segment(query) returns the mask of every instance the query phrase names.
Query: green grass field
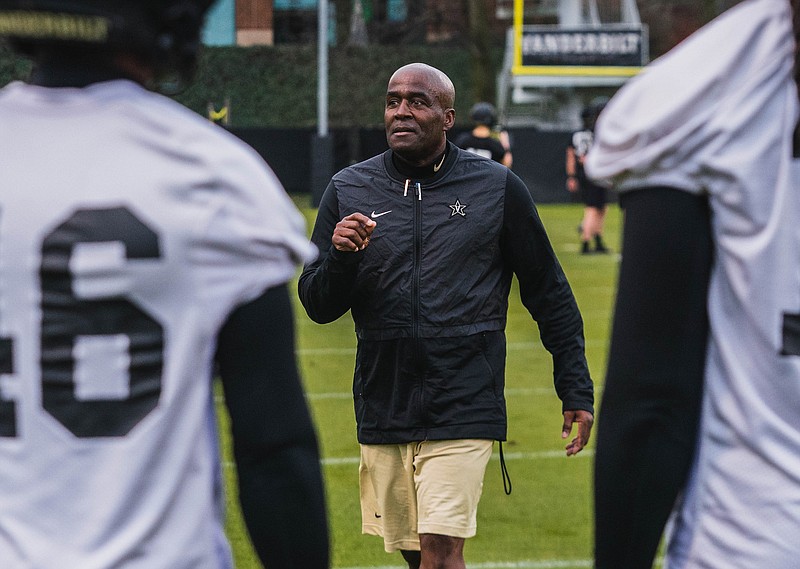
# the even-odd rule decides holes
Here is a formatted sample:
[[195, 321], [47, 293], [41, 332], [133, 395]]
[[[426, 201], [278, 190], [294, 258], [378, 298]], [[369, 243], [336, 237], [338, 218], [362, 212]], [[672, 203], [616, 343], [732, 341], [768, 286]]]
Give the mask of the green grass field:
[[[511, 295], [508, 322], [507, 394], [509, 418], [508, 442], [503, 446], [513, 485], [512, 495], [504, 495], [497, 448], [487, 470], [478, 518], [478, 536], [467, 541], [465, 555], [469, 568], [572, 568], [591, 567], [592, 536], [591, 527], [591, 481], [594, 441], [578, 457], [565, 458], [560, 433], [560, 404], [552, 386], [552, 361], [539, 342], [538, 331], [514, 289]], [[340, 569], [405, 567], [399, 554], [385, 554], [381, 539], [360, 534], [360, 512], [358, 504], [358, 455], [351, 392], [355, 347], [353, 324], [349, 315], [323, 327], [310, 321], [297, 300], [296, 311], [299, 362], [321, 442], [331, 531], [333, 567]], [[551, 240], [571, 284], [584, 319], [588, 361], [599, 399], [605, 369], [618, 264], [621, 216], [618, 206], [610, 205], [605, 238], [614, 255], [580, 255], [576, 228], [583, 214], [581, 205], [542, 205], [539, 210]], [[229, 446], [223, 434], [229, 501], [228, 531], [239, 569], [260, 568], [253, 554], [238, 509]], [[299, 202], [311, 228], [316, 212], [305, 203]]]

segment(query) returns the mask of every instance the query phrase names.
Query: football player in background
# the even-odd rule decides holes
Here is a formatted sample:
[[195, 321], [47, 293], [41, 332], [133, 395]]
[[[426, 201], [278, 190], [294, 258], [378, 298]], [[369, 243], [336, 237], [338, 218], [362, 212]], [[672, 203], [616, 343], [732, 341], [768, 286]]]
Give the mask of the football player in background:
[[[566, 169], [567, 179], [566, 183], [568, 191], [579, 196], [585, 207], [583, 217], [580, 226], [581, 250], [582, 254], [609, 252], [602, 239], [608, 204], [607, 189], [586, 176], [584, 166], [584, 160], [593, 143], [595, 124], [607, 101], [607, 98], [599, 98], [582, 109], [581, 116], [583, 126], [581, 130], [574, 132], [566, 151]], [[592, 241], [594, 241], [594, 249], [592, 249]]]
[[301, 217], [274, 175], [253, 150], [202, 117], [149, 89], [166, 80], [189, 79], [196, 61], [201, 24], [212, 0], [0, 0], [0, 30], [17, 50], [34, 58], [34, 71], [30, 83], [13, 83], [0, 91], [0, 519], [0, 565], [5, 569], [227, 569], [234, 565], [224, 532], [223, 489], [211, 374], [217, 364], [231, 421], [242, 511], [256, 551], [266, 568], [328, 568], [329, 544], [317, 440], [300, 384], [294, 355], [293, 318], [286, 286], [299, 264], [315, 257]]
[[800, 556], [800, 210], [800, 167], [794, 133], [798, 117], [796, 26], [789, 0], [744, 0], [689, 37], [620, 90], [602, 113], [586, 164], [588, 175], [613, 182], [625, 212], [623, 255], [606, 383], [600, 414], [595, 477], [596, 568], [650, 569], [670, 511], [675, 513], [667, 535], [667, 569], [788, 569], [797, 567]]
[[497, 125], [497, 113], [495, 107], [487, 102], [478, 102], [471, 107], [470, 117], [474, 125], [472, 131], [461, 133], [454, 142], [458, 147], [501, 163], [510, 168], [513, 162], [508, 132], [503, 129], [496, 131]]

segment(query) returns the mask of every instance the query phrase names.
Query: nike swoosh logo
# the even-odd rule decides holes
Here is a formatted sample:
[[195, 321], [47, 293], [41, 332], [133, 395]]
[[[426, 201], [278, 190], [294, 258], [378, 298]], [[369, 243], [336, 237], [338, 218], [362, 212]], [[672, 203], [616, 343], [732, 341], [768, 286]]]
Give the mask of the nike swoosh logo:
[[377, 213], [373, 210], [370, 217], [374, 219], [380, 217], [389, 213], [391, 213], [392, 210], [384, 211], [386, 212]]
[[374, 513], [375, 518], [379, 519], [383, 517], [382, 516], [376, 513]]

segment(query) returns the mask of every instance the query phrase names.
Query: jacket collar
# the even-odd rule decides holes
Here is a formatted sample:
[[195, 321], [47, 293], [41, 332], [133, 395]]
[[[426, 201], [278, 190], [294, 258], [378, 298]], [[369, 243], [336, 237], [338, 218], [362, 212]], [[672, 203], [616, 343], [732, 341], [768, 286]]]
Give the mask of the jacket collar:
[[409, 172], [403, 173], [397, 167], [393, 158], [393, 151], [390, 149], [385, 152], [383, 156], [383, 160], [386, 170], [390, 177], [402, 183], [406, 180], [424, 183], [428, 185], [434, 184], [445, 177], [452, 168], [457, 160], [459, 149], [452, 143], [448, 140], [444, 161], [438, 171], [425, 175], [424, 169], [417, 169], [421, 172]]

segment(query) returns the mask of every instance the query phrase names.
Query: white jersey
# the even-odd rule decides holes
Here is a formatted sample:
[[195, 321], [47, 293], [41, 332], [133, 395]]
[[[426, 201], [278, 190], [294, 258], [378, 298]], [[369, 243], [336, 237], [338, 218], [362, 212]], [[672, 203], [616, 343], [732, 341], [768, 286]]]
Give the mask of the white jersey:
[[581, 158], [585, 157], [593, 144], [594, 134], [592, 130], [586, 129], [572, 133], [571, 146], [574, 150], [576, 157]]
[[0, 568], [5, 569], [218, 569], [232, 566], [221, 518], [219, 457], [213, 409], [211, 373], [217, 333], [234, 307], [293, 277], [298, 264], [314, 258], [303, 220], [274, 175], [252, 149], [189, 110], [127, 81], [113, 81], [79, 89], [47, 89], [16, 83], [0, 91], [0, 475]]
[[622, 192], [661, 185], [709, 196], [715, 253], [708, 300], [710, 327], [699, 450], [682, 506], [678, 508], [666, 566], [671, 568], [790, 569], [800, 567], [800, 168], [792, 156], [792, 133], [798, 117], [798, 96], [793, 80], [794, 45], [789, 0], [747, 0], [728, 11], [653, 64], [622, 88], [601, 115], [585, 168], [592, 177], [609, 181]]

